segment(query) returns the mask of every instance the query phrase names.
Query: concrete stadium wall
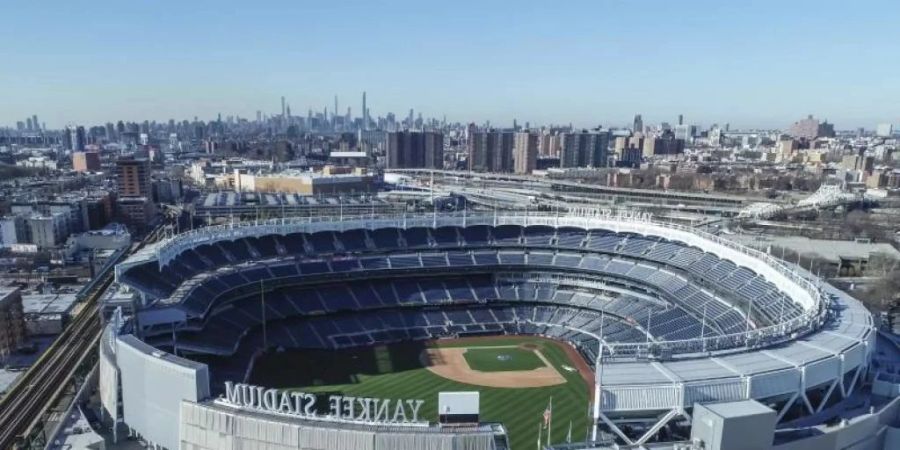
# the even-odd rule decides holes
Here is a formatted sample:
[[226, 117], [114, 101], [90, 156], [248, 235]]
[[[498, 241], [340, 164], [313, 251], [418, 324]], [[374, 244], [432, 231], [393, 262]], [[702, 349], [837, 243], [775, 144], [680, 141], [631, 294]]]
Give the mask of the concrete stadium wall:
[[490, 430], [472, 431], [465, 430], [444, 432], [437, 428], [430, 428], [422, 431], [408, 430], [396, 427], [360, 426], [332, 424], [317, 424], [312, 422], [286, 419], [271, 415], [235, 410], [213, 404], [184, 401], [181, 406], [180, 448], [187, 450], [273, 449], [282, 450], [418, 450], [423, 449], [446, 450], [464, 449], [469, 450], [495, 450], [494, 435]]
[[107, 415], [114, 421], [119, 420], [118, 407], [119, 383], [119, 374], [114, 353], [105, 344], [105, 340], [109, 326], [104, 331], [99, 351], [99, 382], [98, 380], [100, 402]]
[[180, 407], [182, 400], [198, 401], [209, 397], [209, 380], [208, 369], [206, 365], [196, 363], [159, 351], [131, 335], [117, 336], [116, 360], [121, 378], [123, 409], [123, 418], [128, 427], [148, 441], [170, 449], [179, 449]]

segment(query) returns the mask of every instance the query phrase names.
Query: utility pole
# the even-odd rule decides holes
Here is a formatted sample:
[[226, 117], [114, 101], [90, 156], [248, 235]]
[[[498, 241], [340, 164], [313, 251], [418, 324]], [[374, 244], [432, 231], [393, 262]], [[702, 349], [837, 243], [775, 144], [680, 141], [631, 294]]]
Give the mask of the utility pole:
[[261, 312], [262, 321], [263, 341], [263, 346], [264, 352], [268, 347], [267, 336], [266, 313], [265, 304], [265, 300], [264, 281], [260, 279]]

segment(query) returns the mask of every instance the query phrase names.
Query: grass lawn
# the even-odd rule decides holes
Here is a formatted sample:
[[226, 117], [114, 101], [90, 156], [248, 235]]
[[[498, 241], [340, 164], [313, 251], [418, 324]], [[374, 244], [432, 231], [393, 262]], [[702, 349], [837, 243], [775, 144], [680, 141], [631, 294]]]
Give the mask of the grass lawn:
[[[437, 346], [462, 347], [534, 344], [567, 381], [564, 385], [536, 388], [488, 388], [455, 382], [435, 375], [422, 366], [418, 356], [426, 347], [425, 343], [417, 342], [335, 351], [295, 350], [265, 355], [257, 360], [249, 382], [256, 385], [324, 394], [338, 393], [347, 395], [399, 399], [425, 399], [422, 409], [422, 418], [437, 422], [437, 393], [443, 391], [480, 391], [481, 417], [482, 422], [501, 422], [507, 427], [512, 450], [529, 450], [535, 447], [538, 425], [549, 400], [553, 397], [553, 443], [564, 443], [571, 420], [573, 442], [583, 440], [587, 429], [589, 390], [579, 373], [562, 370], [561, 365], [573, 365], [561, 347], [545, 340], [525, 336], [491, 340], [481, 344], [477, 342], [438, 342]], [[501, 349], [507, 352], [515, 349]]]
[[475, 347], [466, 349], [463, 355], [467, 363], [471, 369], [486, 372], [514, 371], [529, 370], [540, 368], [546, 366], [543, 362], [533, 351], [511, 347]]

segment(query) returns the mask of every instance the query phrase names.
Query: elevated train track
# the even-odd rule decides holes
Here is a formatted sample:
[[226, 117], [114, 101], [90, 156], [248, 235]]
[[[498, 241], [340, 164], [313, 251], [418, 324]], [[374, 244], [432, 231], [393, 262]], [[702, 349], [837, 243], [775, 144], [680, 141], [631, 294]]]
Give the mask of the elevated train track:
[[[102, 328], [99, 311], [101, 297], [114, 280], [114, 271], [110, 269], [105, 272], [91, 291], [87, 292], [84, 306], [71, 323], [44, 353], [22, 376], [18, 381], [0, 401], [0, 449], [15, 449], [30, 448], [35, 438], [42, 435], [42, 427], [46, 415], [59, 400], [66, 390], [70, 380], [75, 376], [79, 368], [96, 350]], [[128, 253], [133, 253], [147, 244], [159, 239], [164, 228], [160, 226], [151, 231], [144, 240], [134, 243]]]

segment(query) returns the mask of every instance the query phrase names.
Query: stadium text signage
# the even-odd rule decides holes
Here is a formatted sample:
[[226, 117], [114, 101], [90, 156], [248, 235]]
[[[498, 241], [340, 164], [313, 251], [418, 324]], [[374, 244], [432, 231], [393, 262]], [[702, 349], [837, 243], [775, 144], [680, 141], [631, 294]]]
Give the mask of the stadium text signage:
[[327, 397], [328, 414], [324, 416], [317, 414], [320, 398], [314, 394], [295, 391], [284, 391], [240, 383], [225, 382], [226, 392], [224, 401], [231, 405], [244, 408], [297, 416], [310, 419], [332, 419], [378, 423], [420, 423], [419, 415], [423, 400], [384, 399], [331, 395]]
[[574, 212], [583, 216], [596, 217], [606, 219], [624, 220], [633, 221], [648, 222], [652, 221], [652, 213], [638, 210], [606, 208], [576, 208]]

